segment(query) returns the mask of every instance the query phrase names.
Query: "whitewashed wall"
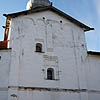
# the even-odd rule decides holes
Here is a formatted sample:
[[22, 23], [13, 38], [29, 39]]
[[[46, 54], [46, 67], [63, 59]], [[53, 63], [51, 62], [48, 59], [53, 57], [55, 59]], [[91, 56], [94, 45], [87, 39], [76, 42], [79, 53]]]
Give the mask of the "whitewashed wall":
[[[19, 93], [19, 98], [18, 96], [19, 99], [17, 100], [67, 100], [65, 99], [72, 100], [80, 100], [80, 98], [79, 93], [71, 93], [57, 92], [44, 91], [40, 91], [34, 90], [36, 91], [30, 90], [25, 90], [27, 91], [23, 90], [20, 90]], [[10, 98], [10, 100], [13, 100], [13, 98]]]
[[[23, 16], [20, 16], [12, 19], [10, 32], [9, 35], [10, 42], [9, 47], [12, 48], [11, 59], [11, 65], [9, 81], [9, 100], [46, 100], [47, 98], [50, 100], [66, 100], [66, 98], [70, 99], [71, 100], [88, 100], [88, 92], [87, 90], [88, 88], [86, 76], [86, 70], [85, 68], [87, 64], [86, 63], [87, 52], [85, 40], [85, 34], [83, 30], [79, 27], [53, 12], [49, 11], [44, 11], [46, 12], [41, 12]], [[47, 80], [46, 77], [46, 69], [50, 67], [55, 69], [55, 80]], [[43, 53], [39, 53], [35, 52], [35, 49], [36, 43], [41, 43], [43, 46]], [[38, 90], [38, 92], [35, 90], [28, 90], [24, 87], [34, 88]], [[51, 91], [52, 92], [45, 90], [44, 92], [44, 89], [51, 89]], [[59, 90], [53, 90], [52, 89], [56, 89], [55, 88]], [[30, 97], [25, 97], [28, 95]], [[42, 88], [43, 90], [39, 89]]]
[[10, 50], [0, 50], [0, 59], [1, 57], [0, 62], [0, 100], [7, 100], [8, 94], [8, 85], [9, 75], [9, 71], [10, 67], [9, 69], [10, 65]]
[[88, 90], [93, 90], [94, 92], [89, 93], [89, 100], [100, 100], [100, 55], [90, 55], [89, 53], [87, 60], [88, 66], [87, 64], [86, 71], [87, 77], [87, 81], [88, 85], [87, 83], [88, 86]]
[[99, 87], [100, 81], [100, 76], [99, 78], [100, 70], [100, 56], [98, 55], [90, 55], [89, 54], [88, 59], [89, 66], [87, 66], [87, 69], [88, 73], [87, 71], [88, 77], [87, 76], [88, 80], [88, 85], [89, 89], [95, 90], [99, 90], [100, 92], [100, 85]]

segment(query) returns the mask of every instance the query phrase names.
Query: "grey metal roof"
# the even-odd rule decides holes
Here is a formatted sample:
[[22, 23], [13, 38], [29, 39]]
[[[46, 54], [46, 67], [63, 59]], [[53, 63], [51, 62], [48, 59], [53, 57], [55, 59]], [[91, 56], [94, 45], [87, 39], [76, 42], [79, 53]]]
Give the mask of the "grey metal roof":
[[42, 4], [40, 3], [44, 4], [42, 3], [46, 4], [50, 4], [50, 1], [48, 0], [34, 0], [33, 4], [34, 3]]

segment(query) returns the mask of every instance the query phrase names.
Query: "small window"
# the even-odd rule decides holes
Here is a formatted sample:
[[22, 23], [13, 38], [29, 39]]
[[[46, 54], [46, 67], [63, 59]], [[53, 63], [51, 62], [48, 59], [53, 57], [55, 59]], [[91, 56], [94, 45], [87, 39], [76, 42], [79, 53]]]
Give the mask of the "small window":
[[36, 45], [36, 52], [42, 52], [42, 44], [38, 43]]
[[47, 79], [49, 80], [53, 80], [54, 78], [54, 69], [52, 68], [48, 68], [47, 71]]

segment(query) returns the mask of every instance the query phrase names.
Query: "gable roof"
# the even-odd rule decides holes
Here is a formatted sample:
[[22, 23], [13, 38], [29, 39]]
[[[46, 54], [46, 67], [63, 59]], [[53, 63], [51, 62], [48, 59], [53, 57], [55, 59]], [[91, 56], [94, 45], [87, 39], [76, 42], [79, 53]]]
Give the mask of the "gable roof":
[[92, 51], [88, 51], [87, 53], [91, 55], [96, 55], [100, 56], [100, 52]]
[[71, 22], [82, 28], [83, 28], [84, 31], [87, 31], [94, 30], [94, 28], [90, 28], [90, 27], [82, 23], [68, 15], [60, 10], [52, 6], [47, 6], [43, 7], [37, 7], [33, 9], [20, 12], [9, 14], [2, 14], [8, 18], [14, 18], [22, 15], [26, 15], [34, 13], [43, 11], [50, 10], [65, 18]]

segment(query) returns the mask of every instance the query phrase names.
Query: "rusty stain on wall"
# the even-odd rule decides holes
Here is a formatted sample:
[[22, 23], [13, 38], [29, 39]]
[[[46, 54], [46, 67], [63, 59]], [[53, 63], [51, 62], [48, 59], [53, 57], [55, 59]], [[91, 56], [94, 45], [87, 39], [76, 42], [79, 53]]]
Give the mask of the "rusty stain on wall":
[[[99, 93], [100, 95], [100, 91], [96, 90], [92, 90], [82, 89], [68, 89], [54, 88], [49, 88], [35, 87], [26, 87], [20, 86], [18, 87], [10, 86], [7, 88], [11, 88], [16, 90], [17, 88], [20, 92], [20, 90], [26, 91], [27, 90], [31, 91], [29, 90], [33, 91], [37, 90], [38, 91], [45, 91], [56, 92], [60, 92], [73, 93], [79, 93], [83, 92], [86, 93], [84, 92], [91, 93]], [[14, 96], [15, 96], [15, 95], [14, 94]]]
[[6, 49], [8, 46], [8, 42], [10, 41], [7, 40], [5, 41], [0, 41], [0, 49]]

